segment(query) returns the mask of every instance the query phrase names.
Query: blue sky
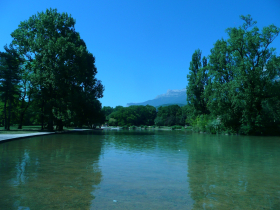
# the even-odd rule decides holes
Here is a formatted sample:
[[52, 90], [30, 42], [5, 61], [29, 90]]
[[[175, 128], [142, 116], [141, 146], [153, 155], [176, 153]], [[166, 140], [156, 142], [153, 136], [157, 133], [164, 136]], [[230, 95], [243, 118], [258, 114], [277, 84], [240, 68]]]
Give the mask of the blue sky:
[[[101, 80], [105, 88], [104, 97], [100, 100], [103, 106], [110, 106], [114, 107], [118, 105], [126, 106], [130, 101], [135, 103], [153, 99], [158, 95], [164, 93], [169, 89], [181, 89], [186, 87], [188, 70], [192, 55], [197, 48], [201, 49], [204, 57], [210, 54], [210, 50], [218, 39], [227, 38], [225, 28], [241, 26], [243, 22], [238, 16], [250, 14], [260, 28], [273, 24], [280, 28], [280, 0], [164, 0], [84, 0], [77, 1], [61, 0], [12, 0], [8, 1], [4, 0], [0, 4], [0, 51], [4, 51], [3, 45], [11, 43], [10, 34], [17, 28], [20, 22], [26, 20], [31, 16], [48, 8], [57, 8], [58, 12], [71, 14], [76, 21], [76, 29], [84, 39], [89, 51], [96, 57], [96, 66], [98, 70], [97, 78]], [[280, 37], [277, 37], [271, 46], [276, 48], [277, 55], [279, 55]]]

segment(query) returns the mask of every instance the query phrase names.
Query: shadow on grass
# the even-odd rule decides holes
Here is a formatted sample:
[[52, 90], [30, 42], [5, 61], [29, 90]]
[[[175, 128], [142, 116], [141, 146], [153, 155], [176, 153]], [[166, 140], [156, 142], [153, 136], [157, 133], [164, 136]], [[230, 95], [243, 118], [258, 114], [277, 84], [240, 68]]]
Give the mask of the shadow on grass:
[[46, 132], [51, 132], [62, 133], [73, 130], [73, 128], [66, 128], [62, 131], [55, 131], [57, 130], [50, 131], [46, 129], [42, 130], [41, 131], [41, 126], [23, 126], [23, 128], [22, 129], [18, 129], [17, 126], [10, 126], [10, 130], [9, 131], [4, 129], [4, 127], [0, 127], [0, 134], [22, 134], [29, 133]]

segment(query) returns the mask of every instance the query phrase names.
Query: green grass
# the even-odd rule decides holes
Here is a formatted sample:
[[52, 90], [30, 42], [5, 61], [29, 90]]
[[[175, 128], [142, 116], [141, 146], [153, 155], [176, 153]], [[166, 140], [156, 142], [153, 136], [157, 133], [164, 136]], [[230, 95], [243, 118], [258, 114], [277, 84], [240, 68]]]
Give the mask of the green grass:
[[12, 130], [8, 131], [4, 130], [2, 130], [1, 129], [0, 134], [21, 134], [32, 133], [36, 133], [40, 131], [24, 131], [20, 130], [16, 131]]
[[[0, 127], [0, 134], [20, 134], [31, 133], [44, 132], [48, 132], [48, 130], [47, 129], [41, 130], [41, 126], [40, 125], [28, 126], [23, 126], [22, 129], [18, 129], [18, 126], [16, 125], [12, 125], [14, 126], [10, 126], [10, 131], [5, 130], [4, 127]], [[75, 130], [73, 129], [75, 128], [69, 128], [71, 127], [67, 128], [65, 127], [64, 126], [63, 131], [56, 131], [59, 133], [65, 131]], [[54, 127], [55, 129], [55, 126]]]
[[23, 129], [18, 129], [18, 127], [16, 126], [10, 126], [10, 130], [8, 131], [3, 128], [5, 127], [0, 127], [0, 134], [21, 134], [30, 133], [41, 132], [41, 127], [39, 126], [23, 126]]

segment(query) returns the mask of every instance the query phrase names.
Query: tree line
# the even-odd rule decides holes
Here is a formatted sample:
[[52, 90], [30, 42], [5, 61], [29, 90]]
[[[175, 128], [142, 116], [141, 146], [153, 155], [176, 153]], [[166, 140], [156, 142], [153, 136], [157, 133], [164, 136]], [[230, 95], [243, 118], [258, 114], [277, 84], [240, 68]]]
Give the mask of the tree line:
[[239, 17], [245, 22], [242, 26], [226, 29], [227, 39], [221, 39], [216, 41], [210, 55], [205, 58], [199, 48], [193, 53], [187, 77], [188, 83], [186, 95], [187, 101], [187, 105], [182, 107], [175, 105], [156, 108], [149, 106], [137, 106], [123, 107], [119, 106], [114, 109], [110, 107], [103, 107], [110, 125], [157, 125], [161, 126], [182, 125], [189, 124], [193, 126], [194, 130], [212, 133], [220, 133], [254, 135], [279, 135], [280, 131], [280, 85], [279, 81], [280, 71], [280, 56], [276, 56], [276, 48], [269, 48], [269, 46], [279, 34], [280, 28], [272, 25], [263, 28], [261, 32], [252, 19], [250, 15], [244, 16]]
[[158, 111], [155, 107], [148, 105], [145, 106], [141, 105], [137, 105], [133, 106], [125, 107], [121, 106], [117, 106], [114, 108], [108, 106], [104, 106], [101, 110], [105, 113], [108, 124], [114, 126], [133, 126], [131, 125], [138, 126], [145, 125], [150, 126], [154, 125], [159, 126], [185, 125], [185, 122], [187, 118], [187, 107], [185, 106], [181, 107], [178, 105], [162, 106], [158, 107]]
[[4, 47], [5, 51], [0, 53], [0, 107], [2, 111], [2, 120], [1, 124], [9, 131], [11, 124], [18, 124], [18, 128], [21, 129], [23, 124], [41, 124], [42, 130], [46, 125], [48, 130], [53, 130], [54, 123], [58, 126], [58, 130], [63, 130], [63, 125], [72, 126], [92, 125], [98, 123], [103, 123], [105, 119], [105, 115], [101, 110], [102, 106], [98, 99], [103, 97], [104, 87], [100, 80], [96, 79], [97, 70], [95, 66], [95, 58], [88, 50], [84, 41], [75, 29], [75, 19], [66, 13], [58, 13], [56, 9], [47, 9], [46, 12], [37, 13], [25, 21], [21, 22], [17, 29], [11, 33], [12, 39], [11, 44]]
[[199, 49], [194, 52], [190, 64], [189, 70], [187, 91], [188, 113], [187, 121], [193, 125], [197, 130], [206, 131], [213, 133], [221, 132], [247, 134], [251, 135], [266, 134], [280, 134], [280, 85], [279, 81], [280, 69], [280, 56], [276, 56], [275, 49], [268, 47], [279, 34], [280, 28], [273, 25], [263, 28], [261, 32], [252, 19], [250, 15], [246, 16], [240, 16], [244, 23], [242, 26], [225, 29], [229, 39], [223, 39], [217, 40], [208, 57], [202, 57], [202, 53]]

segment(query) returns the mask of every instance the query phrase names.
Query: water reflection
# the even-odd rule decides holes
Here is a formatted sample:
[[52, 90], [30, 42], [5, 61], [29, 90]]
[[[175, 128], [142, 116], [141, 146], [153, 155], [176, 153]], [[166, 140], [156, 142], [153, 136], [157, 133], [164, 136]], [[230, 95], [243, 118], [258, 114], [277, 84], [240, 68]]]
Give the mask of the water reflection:
[[[19, 140], [0, 144], [0, 205], [1, 209], [73, 209], [88, 209], [94, 197], [92, 193], [101, 180], [102, 176], [98, 163], [102, 146], [102, 142], [98, 136], [81, 136], [77, 134], [71, 135], [61, 135], [45, 136]], [[86, 140], [84, 138], [91, 138]]]
[[[192, 201], [189, 191], [187, 172], [187, 165], [188, 159], [186, 139], [186, 132], [155, 131], [151, 130], [137, 131], [120, 131], [115, 135], [107, 131], [106, 142], [103, 147], [104, 152], [100, 161], [100, 165], [102, 168], [103, 179], [99, 186], [99, 189], [94, 192], [95, 198], [90, 209], [186, 209], [191, 209]], [[112, 201], [117, 199], [117, 203]]]
[[271, 137], [217, 136], [213, 135], [193, 134], [190, 140], [188, 165], [189, 169], [188, 173], [191, 196], [195, 203], [192, 209], [280, 209], [280, 178], [279, 180], [280, 168], [279, 166], [280, 158], [279, 148], [280, 150], [279, 138]]
[[0, 144], [0, 209], [195, 209], [280, 209], [280, 165], [280, 144], [279, 137], [256, 137], [207, 135], [181, 131], [171, 131], [137, 130], [135, 131], [111, 131], [75, 133], [64, 135], [43, 136], [13, 141]]

